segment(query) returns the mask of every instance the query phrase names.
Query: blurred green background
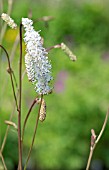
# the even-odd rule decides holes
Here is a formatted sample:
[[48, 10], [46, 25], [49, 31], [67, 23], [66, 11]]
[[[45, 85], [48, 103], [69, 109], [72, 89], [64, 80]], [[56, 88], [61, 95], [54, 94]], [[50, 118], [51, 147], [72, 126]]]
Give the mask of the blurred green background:
[[[47, 105], [47, 115], [46, 119], [43, 123], [39, 123], [39, 125], [31, 158], [28, 165], [28, 169], [33, 170], [39, 169], [40, 170], [80, 170], [85, 169], [90, 148], [90, 130], [93, 128], [98, 136], [103, 123], [109, 104], [109, 0], [80, 0], [45, 0], [47, 1], [41, 0], [15, 0], [14, 3], [11, 15], [19, 25], [22, 17], [27, 17], [30, 10], [32, 11], [32, 19], [36, 19], [45, 16], [52, 16], [55, 18], [48, 23], [47, 27], [43, 21], [34, 23], [35, 30], [41, 30], [41, 35], [44, 39], [44, 45], [46, 48], [63, 42], [66, 43], [77, 57], [77, 61], [73, 63], [69, 59], [60, 49], [54, 49], [48, 54], [52, 64], [52, 69], [54, 80], [51, 82], [54, 87], [53, 93], [45, 97]], [[6, 71], [7, 65], [6, 55], [1, 51], [0, 64], [0, 144], [2, 144], [4, 133], [5, 135], [6, 126], [3, 120], [8, 120], [13, 108], [14, 102], [11, 88], [10, 77]], [[109, 129], [109, 121], [102, 138], [97, 146], [93, 156], [93, 160], [91, 166], [91, 170], [100, 170], [109, 169], [109, 137], [108, 133]], [[16, 167], [18, 158], [17, 137], [17, 133], [11, 126], [3, 154], [8, 170], [18, 169]], [[23, 92], [22, 115], [22, 123], [31, 104], [36, 95], [33, 87], [25, 74], [23, 82]], [[25, 161], [32, 138], [37, 114], [37, 107], [35, 107], [32, 112], [26, 128], [24, 142], [23, 163]], [[18, 30], [14, 31], [8, 27], [5, 34], [2, 44], [7, 49], [10, 54], [14, 42], [18, 32]], [[18, 81], [19, 49], [19, 45], [12, 62], [12, 66]], [[3, 11], [7, 13], [7, 1], [3, 1]], [[17, 123], [17, 113], [16, 111], [13, 117], [13, 121]], [[24, 57], [23, 59], [23, 70], [25, 69], [24, 62]], [[23, 57], [25, 53], [23, 52]]]

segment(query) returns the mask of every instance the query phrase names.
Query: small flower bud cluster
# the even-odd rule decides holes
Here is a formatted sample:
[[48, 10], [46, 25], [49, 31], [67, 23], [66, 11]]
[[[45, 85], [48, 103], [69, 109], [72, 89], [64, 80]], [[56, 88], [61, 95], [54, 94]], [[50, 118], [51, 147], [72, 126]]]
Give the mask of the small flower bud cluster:
[[42, 99], [42, 102], [40, 110], [39, 120], [42, 122], [45, 120], [46, 116], [46, 103], [44, 99]]
[[49, 88], [49, 83], [52, 78], [50, 70], [51, 69], [51, 65], [49, 61], [48, 60], [47, 54], [48, 54], [45, 49], [46, 48], [43, 48], [40, 34], [38, 33], [40, 32], [35, 31], [32, 25], [33, 25], [33, 21], [27, 18], [22, 18], [22, 25], [24, 26], [25, 32], [24, 37], [24, 41], [26, 45], [26, 50], [27, 54], [25, 56], [25, 62], [28, 79], [34, 84], [35, 84], [35, 89], [37, 93], [42, 94], [48, 94], [51, 90], [50, 86]]
[[91, 147], [93, 147], [95, 143], [96, 139], [96, 135], [94, 129], [91, 129]]
[[16, 29], [17, 28], [17, 24], [15, 24], [14, 20], [11, 18], [10, 17], [8, 14], [4, 13], [2, 13], [1, 17], [12, 29]]
[[70, 59], [70, 60], [75, 61], [76, 61], [76, 57], [68, 47], [63, 43], [61, 43], [61, 48]]

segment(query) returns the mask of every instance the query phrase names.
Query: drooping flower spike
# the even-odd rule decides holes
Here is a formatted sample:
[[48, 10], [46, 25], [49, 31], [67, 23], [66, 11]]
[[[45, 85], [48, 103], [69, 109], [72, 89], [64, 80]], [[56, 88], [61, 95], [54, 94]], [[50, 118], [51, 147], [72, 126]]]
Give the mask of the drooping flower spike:
[[25, 32], [24, 37], [24, 41], [26, 45], [26, 49], [25, 62], [28, 79], [34, 84], [35, 84], [35, 89], [38, 94], [46, 94], [50, 93], [51, 89], [52, 89], [49, 85], [50, 80], [52, 80], [51, 72], [50, 71], [52, 67], [51, 66], [50, 62], [48, 60], [47, 54], [46, 50], [42, 45], [41, 37], [38, 31], [35, 31], [33, 26], [33, 21], [27, 18], [22, 18], [22, 25], [24, 26]]

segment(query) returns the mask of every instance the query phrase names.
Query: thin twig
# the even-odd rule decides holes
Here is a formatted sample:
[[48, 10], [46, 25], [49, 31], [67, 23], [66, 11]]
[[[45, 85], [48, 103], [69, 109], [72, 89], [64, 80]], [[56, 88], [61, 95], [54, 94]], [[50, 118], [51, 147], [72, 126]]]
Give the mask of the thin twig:
[[20, 31], [19, 29], [20, 33], [19, 32], [20, 36], [19, 34], [20, 38], [20, 54], [19, 69], [19, 102], [18, 117], [18, 144], [19, 156], [19, 160], [18, 169], [21, 170], [22, 170], [22, 149], [21, 134], [21, 110], [22, 96], [22, 22], [20, 25]]
[[3, 11], [3, 0], [0, 0], [0, 13], [4, 12]]
[[4, 170], [8, 170], [5, 163], [2, 153], [0, 151], [0, 156], [2, 161], [3, 167], [4, 165]]
[[18, 86], [17, 82], [16, 77], [13, 71], [12, 72], [13, 77], [15, 84], [16, 88], [18, 88]]
[[[3, 0], [0, 0], [0, 14], [4, 13], [3, 12]], [[2, 25], [3, 21], [1, 20], [0, 20], [0, 36], [1, 34]]]
[[56, 48], [61, 48], [61, 44], [57, 44], [57, 45], [52, 46], [46, 49], [47, 53], [48, 52], [53, 49]]
[[[2, 45], [3, 38], [6, 31], [7, 25], [7, 23], [4, 23], [4, 24], [1, 31], [0, 42]], [[7, 14], [10, 15], [12, 10], [13, 0], [8, 0], [8, 9]]]
[[30, 107], [28, 112], [24, 121], [22, 132], [22, 144], [23, 142], [24, 133], [27, 121], [32, 110], [35, 104], [36, 104], [38, 100], [37, 96], [32, 103], [32, 105]]
[[36, 120], [36, 124], [35, 127], [32, 141], [28, 154], [24, 168], [24, 170], [26, 170], [27, 166], [31, 153], [33, 146], [36, 134], [39, 120], [40, 112], [42, 102], [43, 96], [44, 95], [41, 95], [41, 99], [39, 108], [38, 113]]
[[15, 55], [16, 50], [19, 43], [19, 32], [17, 35], [14, 43], [10, 54], [10, 61], [12, 62]]
[[[4, 148], [4, 147], [6, 143], [7, 138], [10, 126], [8, 125], [6, 129], [6, 130], [3, 141], [1, 147], [0, 152], [1, 150], [1, 154], [3, 152]], [[9, 121], [11, 121], [15, 112], [16, 107], [16, 103], [15, 105], [9, 119]]]
[[18, 87], [16, 78], [13, 70], [11, 70], [8, 68], [7, 67], [7, 71], [10, 75], [10, 71], [12, 73], [13, 79], [15, 83], [16, 89]]
[[34, 22], [34, 23], [40, 21], [48, 22], [54, 19], [54, 17], [52, 16], [43, 16], [43, 17], [35, 19]]
[[[3, 141], [1, 147], [0, 152], [1, 150], [1, 154], [3, 152], [4, 148], [4, 147], [6, 143], [7, 138], [10, 126], [8, 125], [5, 133]], [[11, 121], [15, 112], [16, 106], [16, 104], [15, 104], [12, 112], [10, 116], [9, 121]], [[19, 89], [17, 92], [17, 96], [16, 94], [17, 98], [18, 98]], [[23, 77], [22, 78], [23, 80]]]
[[12, 70], [10, 61], [8, 53], [5, 48], [1, 45], [0, 46], [4, 51], [6, 54], [8, 62], [9, 70], [10, 70], [9, 75], [10, 75], [12, 88], [15, 101], [17, 109], [18, 109], [17, 98], [15, 92], [14, 84], [12, 76], [12, 72], [14, 72]]
[[101, 130], [95, 142], [97, 144], [99, 141], [105, 129], [108, 119], [109, 114], [109, 110], [108, 109], [106, 116]]
[[[1, 155], [2, 155], [6, 142], [8, 134], [10, 127], [10, 125], [8, 125], [6, 129], [5, 133], [1, 147], [0, 151]], [[15, 112], [16, 106], [16, 102], [13, 109], [13, 110], [10, 116], [9, 121], [11, 121]], [[1, 157], [5, 170], [7, 170], [5, 164], [3, 157]], [[18, 97], [18, 93], [17, 91], [17, 95]]]
[[26, 69], [25, 69], [22, 74], [22, 79], [23, 79], [26, 73]]
[[8, 9], [7, 14], [9, 14], [9, 16], [12, 10], [13, 0], [8, 0]]
[[101, 130], [97, 138], [93, 144], [92, 146], [91, 144], [89, 156], [86, 168], [86, 170], [90, 170], [89, 169], [91, 162], [94, 150], [97, 144], [102, 136], [106, 126], [108, 119], [109, 115], [109, 111], [108, 109], [106, 116]]

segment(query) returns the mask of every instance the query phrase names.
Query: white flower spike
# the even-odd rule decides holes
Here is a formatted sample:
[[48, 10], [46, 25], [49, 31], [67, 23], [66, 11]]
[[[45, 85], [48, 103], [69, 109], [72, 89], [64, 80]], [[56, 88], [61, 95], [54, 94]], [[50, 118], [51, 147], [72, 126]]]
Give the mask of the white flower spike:
[[4, 13], [2, 13], [1, 17], [12, 29], [16, 29], [17, 28], [17, 24], [15, 24], [14, 20], [11, 18], [10, 17], [8, 14]]
[[26, 45], [26, 50], [27, 54], [25, 56], [25, 62], [28, 79], [34, 84], [35, 84], [35, 89], [38, 94], [46, 94], [50, 93], [50, 92], [52, 88], [48, 86], [51, 79], [52, 81], [51, 71], [50, 73], [51, 66], [50, 62], [48, 60], [47, 54], [48, 54], [45, 49], [46, 48], [43, 48], [40, 34], [38, 33], [40, 32], [35, 31], [33, 25], [32, 27], [33, 21], [27, 18], [22, 18], [22, 25], [24, 26], [25, 32], [24, 37], [24, 41]]

